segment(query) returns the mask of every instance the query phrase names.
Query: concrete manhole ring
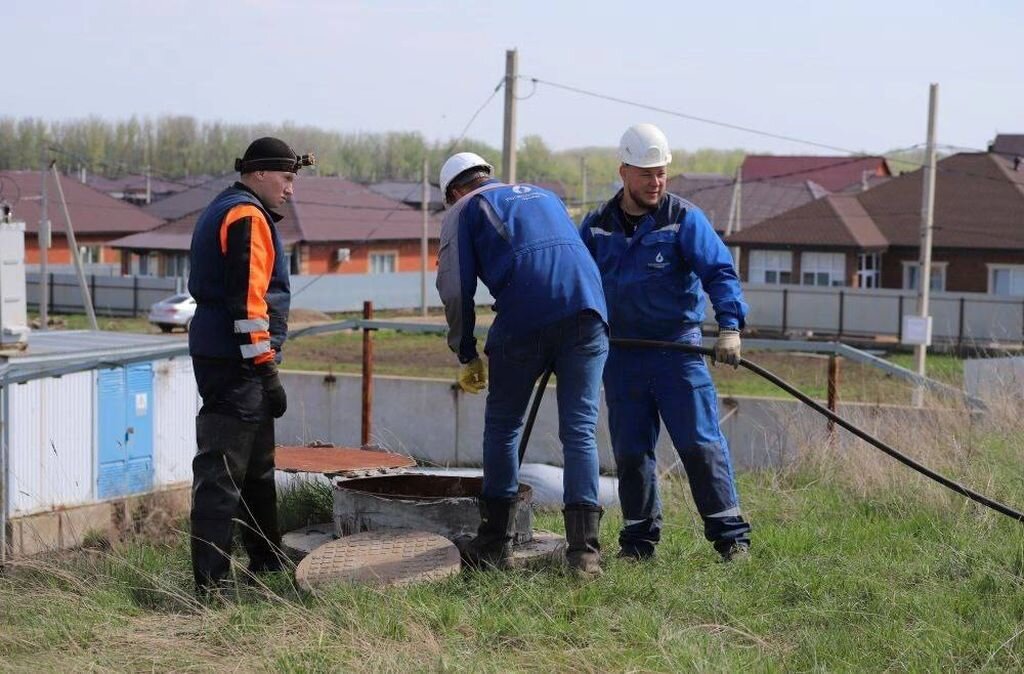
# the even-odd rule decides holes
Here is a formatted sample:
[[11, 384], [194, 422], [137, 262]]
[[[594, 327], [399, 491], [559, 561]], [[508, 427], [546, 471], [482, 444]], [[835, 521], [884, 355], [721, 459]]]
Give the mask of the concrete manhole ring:
[[323, 544], [302, 560], [296, 570], [296, 580], [303, 589], [310, 590], [336, 583], [362, 583], [385, 586], [394, 586], [441, 579], [457, 574], [461, 567], [459, 554], [455, 545], [442, 536], [426, 532], [407, 530], [381, 530], [358, 533]]

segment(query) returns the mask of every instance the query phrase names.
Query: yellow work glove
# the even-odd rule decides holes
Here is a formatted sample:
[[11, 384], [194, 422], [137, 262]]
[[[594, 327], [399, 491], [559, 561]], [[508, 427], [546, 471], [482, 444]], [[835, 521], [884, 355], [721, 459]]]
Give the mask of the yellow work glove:
[[720, 329], [714, 348], [712, 359], [713, 364], [720, 362], [733, 366], [734, 369], [738, 367], [741, 357], [741, 348], [740, 331], [732, 329]]
[[467, 363], [461, 365], [458, 375], [458, 384], [463, 391], [473, 394], [477, 394], [486, 388], [487, 382], [487, 374], [485, 366], [481, 359], [478, 357]]

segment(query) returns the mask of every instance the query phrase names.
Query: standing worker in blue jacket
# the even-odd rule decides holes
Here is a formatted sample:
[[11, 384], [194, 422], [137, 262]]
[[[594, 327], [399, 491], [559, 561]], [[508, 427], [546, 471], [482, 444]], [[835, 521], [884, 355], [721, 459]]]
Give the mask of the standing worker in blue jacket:
[[283, 140], [267, 137], [253, 141], [235, 167], [241, 174], [240, 180], [220, 193], [198, 218], [191, 244], [189, 290], [198, 305], [188, 333], [194, 373], [203, 403], [197, 418], [197, 453], [194, 459], [191, 522], [191, 553], [197, 592], [204, 593], [217, 588], [229, 575], [234, 517], [240, 518], [251, 574], [282, 569], [274, 476], [274, 419], [284, 415], [287, 397], [276, 370], [286, 336], [290, 301], [289, 270], [275, 223], [283, 217], [274, 211], [291, 197], [297, 169], [313, 162], [309, 155], [299, 158]]
[[600, 378], [608, 351], [606, 308], [599, 272], [558, 196], [533, 185], [508, 185], [491, 178], [492, 167], [477, 154], [466, 152], [449, 157], [440, 171], [440, 189], [449, 208], [442, 226], [437, 283], [449, 326], [448, 343], [462, 364], [457, 382], [464, 391], [477, 394], [487, 386], [488, 372], [476, 349], [474, 297], [479, 277], [494, 297], [496, 317], [488, 333], [485, 350], [489, 360], [490, 386], [487, 394], [483, 443], [484, 478], [480, 503], [481, 523], [476, 537], [462, 547], [463, 558], [471, 565], [507, 566], [511, 553], [518, 489], [518, 440], [532, 389], [545, 370], [553, 370], [556, 377], [560, 435], [564, 456], [564, 513], [569, 567], [585, 574], [600, 574], [599, 522], [603, 511], [598, 504], [599, 463], [595, 436], [599, 405]]
[[[629, 128], [622, 137], [619, 149], [623, 190], [584, 219], [580, 233], [600, 268], [608, 305], [612, 338], [632, 338], [700, 345], [705, 308], [705, 291], [710, 297], [719, 327], [713, 360], [737, 367], [740, 359], [740, 335], [747, 309], [729, 252], [699, 207], [666, 191], [667, 168], [672, 156], [665, 135], [653, 124], [639, 124]], [[621, 558], [644, 559], [652, 557], [661, 534], [662, 512], [658, 490], [655, 448], [662, 419], [685, 469], [706, 536], [726, 562], [748, 553], [750, 526], [742, 517], [727, 443], [719, 427], [716, 391], [704, 360], [698, 355], [676, 351], [612, 346], [605, 369], [604, 384], [624, 522], [619, 538]]]

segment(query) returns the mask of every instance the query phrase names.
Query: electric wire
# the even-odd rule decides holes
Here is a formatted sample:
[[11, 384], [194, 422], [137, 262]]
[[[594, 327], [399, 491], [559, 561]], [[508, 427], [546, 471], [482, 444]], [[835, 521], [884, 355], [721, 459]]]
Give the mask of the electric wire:
[[[696, 115], [589, 90], [536, 77], [526, 76], [518, 76], [522, 79], [578, 94], [655, 112], [675, 117], [739, 131], [761, 136], [859, 156], [860, 158], [885, 155], [869, 155], [860, 151], [801, 138], [772, 132]], [[1002, 183], [1007, 182], [1002, 179], [980, 174], [937, 166], [935, 171], [950, 174], [958, 174], [996, 181]], [[926, 168], [926, 164], [912, 160], [899, 158], [897, 161], [919, 168]], [[1009, 153], [994, 153], [978, 150], [979, 153], [1009, 155]]]

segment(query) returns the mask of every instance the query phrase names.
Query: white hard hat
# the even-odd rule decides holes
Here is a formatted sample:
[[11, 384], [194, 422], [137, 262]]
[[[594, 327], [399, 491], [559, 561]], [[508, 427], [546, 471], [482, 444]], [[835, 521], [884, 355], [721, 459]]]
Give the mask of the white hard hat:
[[641, 168], [648, 168], [668, 165], [673, 160], [666, 136], [658, 127], [649, 123], [639, 123], [628, 128], [621, 138], [619, 148], [619, 157], [622, 163]]
[[476, 153], [470, 152], [460, 152], [447, 159], [441, 168], [439, 184], [443, 199], [447, 202], [447, 193], [450, 183], [459, 175], [465, 171], [470, 169], [477, 168], [486, 169], [489, 173], [493, 172], [493, 168], [486, 160]]

